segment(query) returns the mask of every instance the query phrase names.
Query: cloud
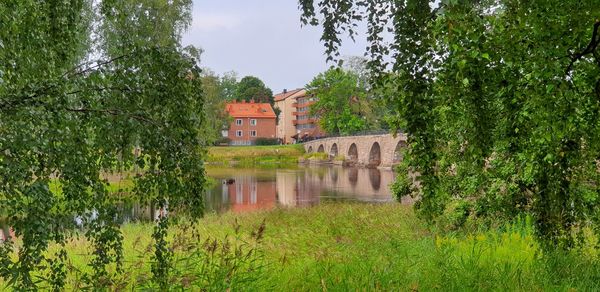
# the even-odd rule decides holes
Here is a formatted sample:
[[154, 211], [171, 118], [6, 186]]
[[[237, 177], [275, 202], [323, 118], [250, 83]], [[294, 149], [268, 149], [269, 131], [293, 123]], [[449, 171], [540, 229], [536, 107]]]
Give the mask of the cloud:
[[235, 15], [228, 14], [214, 13], [206, 14], [208, 13], [195, 13], [193, 17], [192, 30], [206, 32], [211, 32], [223, 30], [230, 30], [234, 29], [240, 25], [242, 21], [240, 17]]

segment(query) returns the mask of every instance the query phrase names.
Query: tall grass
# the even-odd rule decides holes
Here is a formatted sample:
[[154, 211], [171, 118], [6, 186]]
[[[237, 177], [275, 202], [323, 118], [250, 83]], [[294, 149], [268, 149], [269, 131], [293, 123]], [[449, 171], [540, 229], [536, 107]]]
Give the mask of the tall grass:
[[[571, 251], [543, 251], [534, 239], [532, 223], [525, 219], [495, 228], [468, 233], [459, 231], [451, 234], [434, 234], [416, 217], [411, 208], [397, 204], [372, 205], [352, 203], [326, 203], [315, 207], [289, 209], [283, 208], [246, 214], [209, 215], [193, 226], [180, 225], [172, 230], [171, 240], [176, 259], [172, 273], [173, 289], [239, 290], [314, 291], [382, 290], [501, 291], [564, 291], [573, 290], [592, 291], [600, 289], [600, 266], [594, 239], [586, 240], [582, 248]], [[153, 288], [149, 284], [149, 258], [152, 248], [150, 237], [151, 224], [129, 224], [124, 226], [126, 263], [123, 272], [115, 278], [113, 288], [130, 289]], [[88, 244], [83, 239], [74, 238], [67, 246], [70, 260], [69, 288], [74, 288], [81, 281], [79, 275], [86, 270]]]

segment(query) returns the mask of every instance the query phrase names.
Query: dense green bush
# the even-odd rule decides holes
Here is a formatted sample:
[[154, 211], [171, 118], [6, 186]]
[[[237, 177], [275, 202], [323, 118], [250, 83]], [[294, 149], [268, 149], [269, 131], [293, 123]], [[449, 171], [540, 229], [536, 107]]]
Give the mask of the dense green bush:
[[221, 146], [230, 145], [231, 141], [231, 139], [227, 137], [222, 137], [216, 141], [215, 144], [217, 146]]
[[275, 145], [279, 145], [279, 139], [275, 138], [258, 138], [254, 140], [254, 145], [260, 146]]

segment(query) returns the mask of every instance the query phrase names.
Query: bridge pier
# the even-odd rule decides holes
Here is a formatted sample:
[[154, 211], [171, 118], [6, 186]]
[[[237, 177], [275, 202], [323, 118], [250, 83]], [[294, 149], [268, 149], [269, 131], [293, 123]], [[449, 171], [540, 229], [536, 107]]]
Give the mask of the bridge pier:
[[401, 133], [394, 136], [391, 134], [371, 135], [357, 136], [333, 137], [315, 140], [304, 143], [304, 147], [307, 152], [323, 152], [329, 154], [330, 159], [339, 158], [343, 156], [344, 163], [350, 165], [355, 165], [373, 168], [382, 167], [386, 168], [391, 167], [399, 163], [402, 159], [402, 149], [407, 146], [407, 139], [405, 134]]

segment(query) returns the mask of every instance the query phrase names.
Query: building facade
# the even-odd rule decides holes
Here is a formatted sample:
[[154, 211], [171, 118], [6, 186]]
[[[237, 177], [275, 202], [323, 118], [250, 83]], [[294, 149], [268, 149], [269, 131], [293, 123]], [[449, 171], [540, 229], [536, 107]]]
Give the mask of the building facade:
[[293, 123], [296, 129], [296, 133], [293, 138], [300, 142], [311, 140], [324, 137], [326, 133], [324, 133], [319, 126], [319, 122], [318, 117], [311, 115], [310, 110], [311, 106], [316, 103], [317, 99], [315, 96], [311, 95], [304, 94], [296, 97], [296, 102], [292, 104], [295, 110], [293, 114], [297, 117]]
[[277, 137], [285, 144], [296, 143], [324, 136], [324, 133], [318, 125], [318, 119], [310, 115], [310, 106], [315, 103], [316, 98], [307, 94], [306, 89], [297, 89], [289, 91], [285, 90], [274, 97], [276, 107], [280, 109], [279, 120], [277, 126]]
[[235, 102], [226, 104], [226, 111], [232, 119], [228, 130], [223, 135], [230, 139], [230, 145], [253, 145], [256, 139], [261, 138], [276, 139], [276, 116], [270, 104], [266, 103], [244, 102]]
[[289, 91], [285, 90], [281, 93], [275, 95], [274, 97], [275, 107], [280, 110], [277, 127], [277, 136], [283, 144], [290, 144], [295, 143], [295, 139], [291, 137], [296, 134], [296, 127], [294, 123], [296, 117], [293, 113], [295, 112], [295, 108], [293, 105], [296, 101], [296, 96], [301, 96], [306, 94], [306, 91], [303, 89], [297, 89]]

